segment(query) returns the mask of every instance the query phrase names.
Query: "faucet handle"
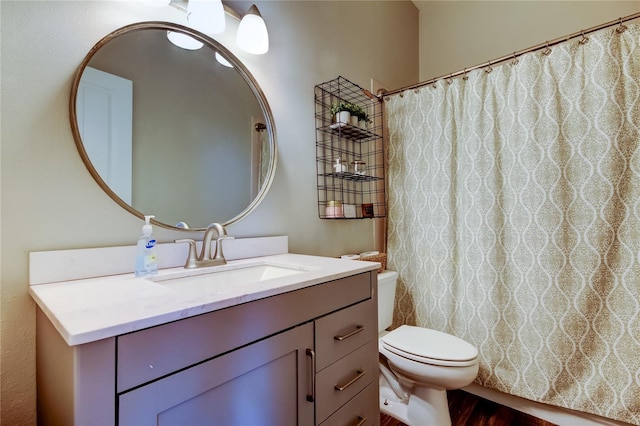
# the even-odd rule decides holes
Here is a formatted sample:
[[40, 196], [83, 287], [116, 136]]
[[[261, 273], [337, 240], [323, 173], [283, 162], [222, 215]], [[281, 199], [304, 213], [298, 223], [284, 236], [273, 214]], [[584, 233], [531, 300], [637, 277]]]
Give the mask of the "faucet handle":
[[214, 259], [222, 259], [226, 264], [226, 260], [224, 257], [222, 246], [222, 241], [225, 240], [232, 240], [236, 238], [232, 236], [222, 235], [224, 236], [219, 236], [216, 240], [216, 250], [215, 254]]
[[189, 243], [188, 254], [187, 259], [185, 263], [184, 268], [196, 268], [197, 266], [196, 244], [194, 240], [190, 239], [177, 239], [173, 241], [176, 243]]

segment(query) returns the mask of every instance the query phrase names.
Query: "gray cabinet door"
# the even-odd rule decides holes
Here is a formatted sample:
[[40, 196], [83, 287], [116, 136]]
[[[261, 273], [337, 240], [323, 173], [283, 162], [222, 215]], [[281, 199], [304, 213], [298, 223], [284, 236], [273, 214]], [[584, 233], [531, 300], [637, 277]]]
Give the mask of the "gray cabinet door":
[[313, 325], [308, 323], [176, 373], [141, 387], [119, 395], [119, 425], [223, 425], [228, 426], [312, 425], [314, 421], [314, 402], [307, 402], [307, 396], [311, 391], [311, 364], [306, 354], [306, 348], [313, 349]]

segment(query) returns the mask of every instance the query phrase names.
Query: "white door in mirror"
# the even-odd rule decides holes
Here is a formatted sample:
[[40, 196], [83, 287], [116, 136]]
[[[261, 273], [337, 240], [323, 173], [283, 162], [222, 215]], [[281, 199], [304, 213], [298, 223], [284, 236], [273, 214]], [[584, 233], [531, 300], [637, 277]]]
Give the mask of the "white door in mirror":
[[131, 204], [132, 196], [132, 110], [133, 101], [132, 81], [118, 76], [89, 67], [84, 70], [78, 89], [78, 93], [76, 101], [78, 128], [86, 151], [97, 172], [109, 187], [125, 202]]

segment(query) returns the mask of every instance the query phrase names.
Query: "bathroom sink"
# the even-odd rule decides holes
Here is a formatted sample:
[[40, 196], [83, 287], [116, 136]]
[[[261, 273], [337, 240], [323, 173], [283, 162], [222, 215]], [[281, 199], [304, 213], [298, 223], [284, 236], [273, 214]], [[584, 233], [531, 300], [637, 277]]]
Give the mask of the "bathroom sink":
[[150, 279], [156, 283], [176, 289], [204, 292], [213, 291], [217, 293], [234, 290], [238, 286], [244, 286], [302, 273], [307, 271], [301, 267], [280, 265], [265, 263], [258, 264], [228, 265], [198, 270], [188, 270], [174, 274], [154, 276]]

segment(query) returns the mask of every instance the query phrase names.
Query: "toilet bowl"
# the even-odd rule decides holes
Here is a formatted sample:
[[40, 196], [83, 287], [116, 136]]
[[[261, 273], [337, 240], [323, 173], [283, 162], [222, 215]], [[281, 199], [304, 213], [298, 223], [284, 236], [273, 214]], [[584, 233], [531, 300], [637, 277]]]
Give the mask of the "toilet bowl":
[[384, 331], [392, 322], [397, 272], [386, 271], [378, 275], [379, 341], [380, 365], [380, 411], [411, 426], [416, 425], [424, 426], [431, 425], [445, 426], [451, 424], [448, 407], [446, 391], [467, 386], [476, 378], [478, 371], [478, 351], [474, 346], [457, 337], [435, 330], [419, 327], [404, 325], [390, 332]]

